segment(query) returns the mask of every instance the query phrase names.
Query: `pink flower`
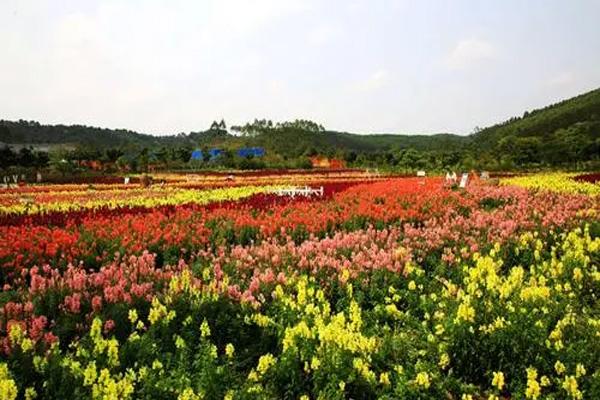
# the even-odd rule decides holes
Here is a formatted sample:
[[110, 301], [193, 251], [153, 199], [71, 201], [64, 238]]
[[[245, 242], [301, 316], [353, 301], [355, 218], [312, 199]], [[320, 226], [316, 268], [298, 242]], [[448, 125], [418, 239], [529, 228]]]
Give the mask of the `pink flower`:
[[81, 296], [79, 293], [75, 293], [75, 294], [68, 296], [65, 297], [64, 304], [67, 310], [72, 313], [74, 314], [78, 314], [80, 312], [81, 308]]
[[44, 335], [44, 342], [49, 346], [58, 341], [58, 337], [53, 334], [52, 332], [49, 332]]
[[92, 308], [96, 313], [100, 311], [102, 307], [102, 297], [97, 295], [93, 297], [92, 302]]

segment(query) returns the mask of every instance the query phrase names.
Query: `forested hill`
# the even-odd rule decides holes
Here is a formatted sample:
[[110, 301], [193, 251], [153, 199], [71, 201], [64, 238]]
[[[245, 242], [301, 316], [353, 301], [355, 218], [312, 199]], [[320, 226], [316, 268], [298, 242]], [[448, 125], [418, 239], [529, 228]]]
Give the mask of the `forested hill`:
[[503, 123], [486, 128], [472, 135], [471, 149], [495, 154], [505, 162], [510, 164], [523, 165], [538, 163], [548, 165], [561, 165], [590, 160], [598, 160], [600, 156], [600, 88], [573, 98], [539, 109], [524, 113], [521, 118], [513, 118]]
[[118, 147], [137, 145], [147, 147], [157, 146], [169, 142], [174, 143], [180, 141], [181, 136], [171, 136], [161, 137], [145, 134], [123, 129], [113, 129], [92, 127], [81, 125], [44, 125], [34, 121], [27, 121], [23, 120], [15, 121], [0, 120], [0, 142], [11, 144], [55, 144], [86, 145], [103, 148]]
[[396, 166], [418, 162], [422, 165], [434, 165], [438, 169], [451, 164], [478, 165], [492, 169], [539, 165], [563, 165], [586, 161], [600, 162], [600, 88], [573, 98], [539, 109], [525, 112], [522, 117], [516, 117], [466, 136], [449, 134], [417, 135], [378, 134], [362, 135], [327, 130], [318, 124], [305, 120], [277, 123], [267, 120], [255, 120], [242, 126], [233, 126], [227, 129], [224, 121], [214, 122], [208, 130], [168, 136], [154, 136], [126, 130], [116, 130], [74, 125], [45, 125], [29, 121], [0, 121], [0, 142], [11, 144], [68, 144], [74, 147], [91, 147], [102, 150], [117, 149], [127, 152], [144, 151], [169, 148], [188, 149], [217, 147], [234, 151], [240, 147], [253, 146], [265, 147], [267, 154], [286, 160], [318, 154], [332, 155], [373, 165], [388, 164]]
[[176, 146], [207, 147], [216, 146], [231, 148], [242, 146], [261, 146], [277, 153], [289, 156], [299, 156], [308, 151], [315, 153], [325, 153], [338, 150], [357, 152], [375, 152], [396, 149], [411, 148], [422, 151], [449, 149], [456, 150], [468, 142], [464, 136], [448, 134], [422, 135], [408, 135], [380, 134], [364, 135], [341, 132], [309, 129], [300, 121], [266, 126], [257, 121], [245, 125], [256, 130], [252, 132], [238, 130], [237, 134], [228, 133], [224, 124], [214, 123], [208, 130], [168, 136], [155, 136], [122, 129], [117, 130], [76, 125], [43, 125], [34, 121], [8, 121], [0, 120], [0, 142], [11, 144], [67, 144], [73, 146], [88, 146], [100, 148], [118, 148]]
[[[495, 146], [504, 138], [513, 136], [520, 137], [537, 137], [545, 139], [549, 139], [562, 129], [574, 128], [580, 124], [592, 124], [596, 126], [600, 119], [600, 88], [580, 95], [533, 111], [525, 111], [522, 117], [515, 117], [501, 123], [485, 128], [472, 135], [474, 143], [481, 148], [489, 149]], [[599, 134], [596, 130], [596, 138]]]

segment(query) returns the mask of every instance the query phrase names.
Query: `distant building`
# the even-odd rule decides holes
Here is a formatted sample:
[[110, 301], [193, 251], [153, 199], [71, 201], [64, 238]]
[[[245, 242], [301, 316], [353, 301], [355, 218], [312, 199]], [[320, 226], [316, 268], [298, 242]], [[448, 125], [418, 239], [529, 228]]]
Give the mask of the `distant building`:
[[345, 162], [339, 159], [332, 159], [325, 157], [316, 156], [310, 158], [311, 163], [314, 168], [341, 169], [346, 167]]
[[258, 147], [250, 147], [248, 148], [243, 148], [239, 149], [237, 153], [239, 157], [244, 157], [242, 158], [251, 157], [262, 157], [266, 154], [264, 148]]
[[[215, 148], [208, 150], [206, 154], [207, 154], [210, 160], [212, 160], [216, 158], [222, 154], [224, 150], [220, 149]], [[192, 151], [191, 158], [191, 160], [203, 161], [205, 156], [205, 154], [199, 149]]]
[[191, 155], [191, 160], [195, 160], [202, 161], [203, 159], [203, 154], [201, 150], [194, 150]]
[[218, 157], [219, 156], [223, 153], [223, 151], [222, 149], [212, 148], [214, 149], [210, 149], [208, 153], [209, 153], [210, 157], [211, 160]]

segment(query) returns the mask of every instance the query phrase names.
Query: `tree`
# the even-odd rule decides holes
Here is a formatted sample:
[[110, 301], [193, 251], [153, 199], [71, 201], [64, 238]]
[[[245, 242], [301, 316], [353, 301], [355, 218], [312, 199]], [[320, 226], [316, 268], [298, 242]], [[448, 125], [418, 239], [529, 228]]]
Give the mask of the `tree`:
[[72, 161], [71, 161], [69, 152], [63, 149], [59, 149], [49, 153], [49, 159], [50, 167], [54, 170], [58, 172], [63, 176], [74, 173], [76, 171], [76, 167]]
[[19, 165], [27, 168], [28, 167], [33, 167], [36, 163], [36, 156], [33, 151], [34, 150], [30, 147], [22, 147], [18, 154], [18, 163]]
[[149, 152], [148, 148], [143, 148], [139, 154], [138, 159], [138, 164], [142, 172], [146, 173], [148, 172], [149, 156]]
[[8, 146], [4, 146], [0, 148], [0, 168], [2, 169], [6, 169], [16, 164], [17, 162], [17, 153], [16, 153]]

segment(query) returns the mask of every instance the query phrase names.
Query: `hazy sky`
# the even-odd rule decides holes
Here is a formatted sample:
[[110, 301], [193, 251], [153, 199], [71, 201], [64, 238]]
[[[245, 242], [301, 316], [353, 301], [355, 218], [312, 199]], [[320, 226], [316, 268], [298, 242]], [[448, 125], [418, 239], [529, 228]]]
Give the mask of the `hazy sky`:
[[203, 130], [215, 119], [225, 118], [229, 125], [257, 118], [281, 119], [310, 118], [331, 129], [361, 132], [427, 133], [438, 132], [470, 133], [475, 126], [485, 126], [532, 109], [600, 86], [600, 0], [483, 1], [347, 1], [226, 0], [204, 1], [57, 1], [0, 0], [0, 119], [33, 119], [45, 123], [74, 123], [117, 128], [128, 128], [156, 135]]

